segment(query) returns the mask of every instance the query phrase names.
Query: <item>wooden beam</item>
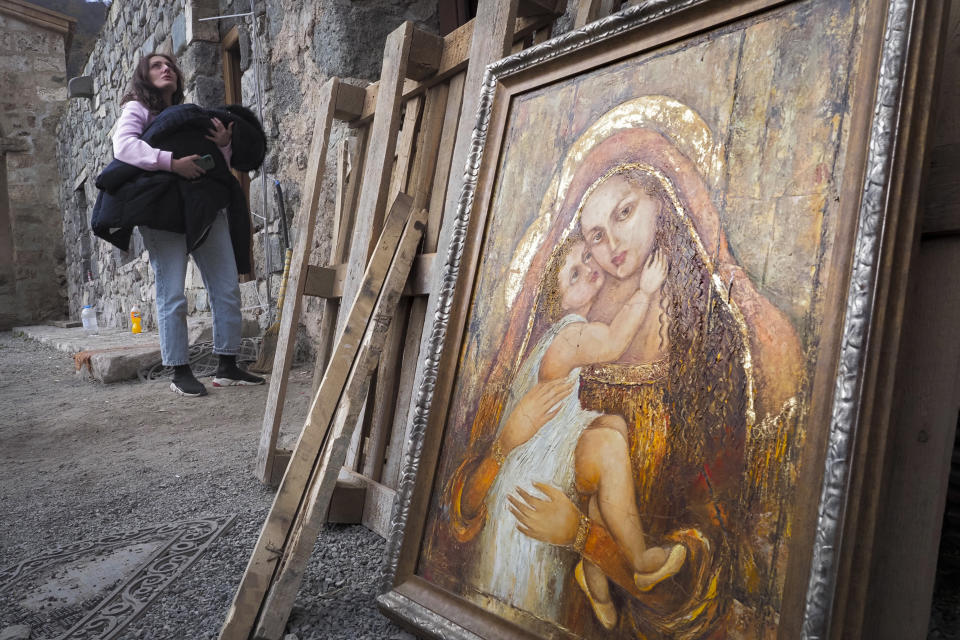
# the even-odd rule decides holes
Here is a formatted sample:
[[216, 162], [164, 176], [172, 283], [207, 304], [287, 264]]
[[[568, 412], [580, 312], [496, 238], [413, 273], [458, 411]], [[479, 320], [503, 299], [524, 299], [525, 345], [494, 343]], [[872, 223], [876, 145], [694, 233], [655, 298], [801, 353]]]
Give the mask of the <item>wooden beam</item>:
[[[331, 267], [324, 267], [316, 265], [308, 265], [306, 269], [306, 281], [304, 285], [303, 294], [328, 299], [341, 299], [347, 265], [341, 264]], [[403, 291], [403, 296], [421, 296], [429, 294], [429, 279], [436, 257], [435, 253], [417, 255], [409, 278]]]
[[[349, 305], [358, 293], [371, 241], [377, 237], [386, 206], [398, 130], [400, 125], [400, 96], [410, 51], [413, 29], [412, 23], [406, 22], [388, 36], [386, 41], [380, 82], [383, 90], [378, 93], [376, 113], [368, 134], [369, 140], [364, 166], [363, 178], [353, 224], [351, 247], [343, 290], [343, 300]], [[337, 339], [341, 335], [345, 325], [345, 318], [340, 317], [337, 324]]]
[[563, 14], [566, 4], [566, 0], [519, 0], [517, 12], [518, 17], [549, 16], [553, 17]]
[[319, 93], [308, 166], [305, 174], [300, 208], [294, 227], [300, 229], [291, 262], [288, 286], [291, 295], [286, 296], [281, 317], [277, 346], [266, 404], [256, 463], [256, 475], [264, 484], [270, 484], [274, 476], [273, 469], [275, 451], [290, 370], [292, 364], [298, 324], [302, 307], [302, 300], [313, 239], [320, 193], [324, 178], [329, 135], [340, 84], [338, 78], [331, 78], [324, 84]]
[[343, 283], [346, 272], [346, 263], [330, 267], [325, 267], [317, 265], [308, 265], [303, 294], [328, 299], [341, 299], [343, 288]]
[[[277, 551], [285, 548], [293, 525], [310, 485], [310, 479], [325, 447], [330, 426], [359, 354], [361, 340], [375, 324], [373, 318], [408, 222], [411, 218], [410, 198], [402, 196], [397, 198], [384, 224], [384, 228], [364, 275], [363, 286], [351, 307], [342, 337], [337, 342], [336, 349], [313, 401], [285, 475], [279, 487], [269, 515], [263, 527], [220, 634], [220, 640], [249, 640], [261, 611], [277, 567]], [[396, 285], [399, 292], [402, 282]]]
[[338, 120], [345, 121], [350, 121], [360, 116], [363, 111], [364, 102], [366, 98], [366, 91], [363, 87], [341, 82], [334, 113], [334, 117]]
[[412, 80], [421, 81], [435, 74], [439, 70], [443, 48], [443, 39], [436, 35], [414, 28], [412, 36], [409, 61], [406, 76]]
[[[407, 100], [446, 80], [452, 76], [462, 71], [467, 67], [474, 28], [475, 20], [472, 20], [443, 38], [442, 53], [436, 73], [423, 81], [408, 80], [403, 84], [402, 99]], [[552, 23], [554, 15], [515, 19], [514, 40], [521, 40]], [[353, 128], [366, 124], [375, 113], [377, 97], [379, 90], [379, 81], [367, 86], [362, 115], [349, 123]], [[491, 62], [506, 55], [509, 50]]]
[[[378, 362], [387, 330], [391, 322], [425, 225], [426, 211], [420, 209], [409, 218], [365, 331], [360, 337], [361, 343], [342, 393], [337, 403], [337, 414], [290, 533], [286, 541], [254, 633], [254, 637], [280, 640], [318, 535], [326, 520], [331, 497], [362, 407], [365, 403], [369, 379]], [[404, 207], [409, 207], [412, 201], [406, 197]]]
[[603, 11], [605, 5], [611, 5], [610, 0], [578, 0], [578, 4], [574, 22], [574, 28], [578, 29], [606, 15]]

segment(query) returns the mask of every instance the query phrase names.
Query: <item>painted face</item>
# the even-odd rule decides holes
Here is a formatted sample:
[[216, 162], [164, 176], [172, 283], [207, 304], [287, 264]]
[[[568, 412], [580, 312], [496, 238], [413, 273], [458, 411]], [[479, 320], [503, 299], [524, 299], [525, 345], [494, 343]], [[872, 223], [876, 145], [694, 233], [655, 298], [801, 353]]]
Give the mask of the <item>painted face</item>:
[[161, 91], [168, 90], [175, 90], [177, 86], [177, 74], [170, 62], [164, 56], [152, 56], [149, 62], [149, 78], [154, 87]]
[[609, 274], [621, 279], [634, 275], [641, 269], [654, 248], [657, 216], [660, 208], [660, 201], [621, 175], [614, 175], [596, 188], [582, 207], [581, 222], [587, 245], [599, 265]]
[[570, 249], [558, 274], [561, 307], [566, 311], [581, 309], [593, 301], [604, 282], [605, 275], [598, 267], [591, 253], [584, 242], [577, 242]]

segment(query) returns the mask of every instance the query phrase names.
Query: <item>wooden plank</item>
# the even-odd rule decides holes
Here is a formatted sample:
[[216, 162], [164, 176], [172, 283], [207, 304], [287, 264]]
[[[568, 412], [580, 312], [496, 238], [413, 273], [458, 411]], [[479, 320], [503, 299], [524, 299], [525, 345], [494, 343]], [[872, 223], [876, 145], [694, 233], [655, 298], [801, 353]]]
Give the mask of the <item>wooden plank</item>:
[[359, 475], [345, 468], [341, 467], [336, 486], [332, 494], [327, 515], [327, 522], [342, 524], [353, 524], [362, 522], [367, 489], [366, 484]]
[[371, 413], [371, 427], [362, 468], [363, 475], [372, 479], [379, 478], [383, 463], [385, 449], [393, 423], [397, 389], [404, 346], [410, 305], [409, 300], [404, 300], [397, 308], [397, 316], [391, 325], [386, 340], [377, 374], [377, 381], [374, 391], [374, 400]]
[[[362, 411], [362, 429], [358, 430], [350, 444], [345, 460], [345, 466], [350, 469], [359, 469], [362, 448], [370, 453], [370, 446], [362, 447], [363, 443], [379, 442], [387, 437], [385, 419], [392, 419], [392, 406], [386, 407], [382, 403], [392, 401], [396, 375], [395, 368], [391, 364], [401, 355], [392, 348], [396, 340], [392, 335], [396, 333], [401, 322], [394, 322], [391, 326], [384, 355], [386, 366], [379, 369], [374, 377], [370, 387], [375, 391], [368, 400], [366, 409]], [[391, 175], [388, 199], [392, 199], [398, 193], [406, 189], [406, 184], [409, 176], [414, 143], [417, 137], [418, 125], [421, 113], [422, 97], [416, 96], [404, 104], [404, 114], [396, 145], [396, 154]], [[405, 329], [407, 306], [405, 302], [400, 311]], [[411, 60], [413, 55], [414, 44], [411, 44]], [[416, 41], [416, 29], [412, 40]], [[389, 390], [389, 395], [383, 395]]]
[[[960, 238], [943, 238], [922, 242], [919, 254], [919, 264], [912, 277], [914, 290], [909, 305], [894, 397], [893, 437], [891, 463], [887, 473], [889, 487], [881, 511], [877, 548], [869, 581], [871, 586], [862, 638], [924, 638], [927, 632], [936, 570], [939, 542], [960, 400], [960, 343], [954, 338], [960, 319], [960, 293], [955, 285], [955, 275], [960, 269]], [[904, 594], [904, 585], [910, 585], [910, 593]]]
[[566, 0], [519, 0], [517, 12], [518, 16], [522, 17], [541, 16], [545, 15], [556, 16], [562, 14], [566, 5]]
[[[388, 327], [393, 319], [403, 285], [407, 278], [425, 225], [426, 211], [420, 209], [409, 218], [372, 313], [372, 317], [361, 339], [361, 344], [338, 402], [337, 414], [315, 470], [314, 480], [309, 487], [307, 498], [300, 510], [277, 567], [275, 578], [267, 595], [261, 615], [256, 627], [255, 637], [279, 640], [283, 633], [306, 567], [321, 527], [325, 523], [331, 495], [345, 457], [360, 410], [365, 401], [367, 383], [378, 361]], [[407, 208], [412, 200], [405, 198]]]
[[[475, 20], [472, 20], [444, 37], [442, 54], [437, 72], [424, 81], [406, 80], [402, 90], [402, 99], [407, 100], [426, 91], [430, 88], [465, 70], [468, 64]], [[552, 23], [554, 15], [547, 15], [524, 18], [516, 18], [514, 40], [521, 40]], [[372, 118], [376, 110], [376, 103], [379, 92], [379, 81], [367, 86], [362, 115], [349, 123], [355, 127], [362, 126]], [[494, 61], [499, 58], [494, 58], [487, 63]]]
[[[341, 264], [331, 267], [323, 267], [316, 265], [308, 265], [306, 269], [306, 279], [303, 294], [333, 300], [341, 299], [347, 264]], [[429, 294], [430, 277], [436, 257], [435, 253], [417, 255], [413, 269], [403, 291], [404, 296], [420, 296]]]
[[460, 126], [464, 88], [466, 74], [462, 73], [453, 77], [449, 83], [448, 98], [444, 116], [443, 133], [441, 137], [430, 199], [428, 224], [425, 242], [425, 251], [436, 251], [446, 200], [447, 189], [452, 168], [453, 151]]
[[[464, 93], [460, 112], [465, 115], [459, 119], [443, 211], [452, 217], [456, 212], [463, 185], [463, 172], [470, 149], [483, 73], [487, 65], [503, 57], [512, 43], [516, 21], [517, 0], [489, 0], [479, 3], [475, 26], [475, 32], [470, 51], [470, 62], [464, 82]], [[423, 521], [416, 517], [408, 521], [395, 574], [396, 578], [403, 580], [413, 571], [422, 533]], [[427, 446], [423, 452], [417, 482], [430, 484], [433, 479], [432, 473], [438, 451], [436, 447]], [[452, 225], [443, 225], [440, 230], [437, 253], [443, 256], [448, 255], [452, 237]], [[426, 491], [415, 492], [411, 505], [412, 513], [423, 513]], [[419, 358], [412, 389], [419, 389], [424, 376], [423, 359]], [[445, 397], [452, 380], [448, 379], [438, 381], [435, 400]], [[437, 311], [437, 296], [429, 296], [425, 318], [435, 318]], [[432, 334], [428, 328], [422, 332], [419, 352], [423, 353]], [[411, 405], [405, 418], [405, 424], [412, 424], [415, 406]], [[433, 410], [445, 415], [445, 407], [434, 404]]]
[[342, 82], [337, 101], [335, 104], [334, 117], [339, 120], [344, 121], [349, 121], [361, 116], [366, 96], [365, 88]]
[[613, 9], [613, 4], [612, 0], [578, 0], [577, 12], [575, 16], [574, 24], [574, 28], [578, 29], [593, 21], [610, 14]]
[[960, 234], [960, 144], [955, 143], [938, 146], [932, 150], [930, 163], [924, 190], [924, 204], [923, 233], [929, 235]]
[[[413, 27], [411, 23], [405, 22], [387, 37], [380, 82], [382, 90], [378, 93], [376, 114], [370, 129], [362, 183], [355, 215], [347, 274], [345, 279], [343, 300], [349, 304], [357, 294], [371, 241], [379, 230], [387, 200], [391, 172], [396, 145], [397, 132], [400, 125], [400, 96], [411, 43]], [[338, 318], [336, 336], [341, 335], [345, 325], [344, 318]]]
[[[422, 119], [407, 191], [414, 198], [414, 207], [418, 209], [428, 206], [438, 153], [443, 131], [444, 117], [450, 85], [443, 83], [430, 88], [425, 95]], [[430, 223], [428, 218], [428, 232]]]
[[[338, 182], [335, 217], [339, 220], [336, 237], [332, 238], [330, 259], [331, 264], [338, 265], [344, 263], [348, 250], [348, 242], [353, 226], [353, 205], [360, 181], [359, 177], [362, 164], [361, 152], [365, 147], [366, 129], [360, 129], [356, 136], [348, 138], [347, 170], [345, 172], [346, 182]], [[311, 387], [313, 394], [318, 388], [334, 345], [334, 335], [340, 309], [339, 297], [328, 299], [324, 306], [323, 316], [320, 321], [320, 339], [317, 344], [313, 379]]]
[[413, 30], [409, 60], [406, 75], [410, 79], [421, 81], [435, 74], [439, 69], [442, 57], [444, 40], [436, 35], [416, 28]]
[[277, 556], [276, 551], [285, 547], [290, 529], [308, 486], [308, 481], [319, 458], [332, 420], [360, 347], [359, 342], [372, 324], [372, 314], [386, 280], [410, 213], [411, 198], [402, 195], [395, 201], [367, 268], [361, 292], [351, 306], [346, 325], [315, 397], [268, 517], [263, 527], [220, 634], [220, 640], [248, 640], [275, 572]]
[[[336, 160], [337, 164], [334, 212], [331, 228], [331, 254], [335, 254], [338, 248], [341, 231], [343, 211], [343, 204], [346, 186], [349, 178], [351, 166], [350, 145], [351, 137], [338, 141], [336, 149]], [[337, 264], [342, 261], [334, 259], [330, 263]]]
[[419, 352], [427, 305], [427, 298], [413, 299], [403, 350], [403, 359], [397, 389], [397, 403], [394, 414], [394, 420], [384, 455], [384, 465], [377, 479], [380, 483], [393, 489], [397, 488], [403, 458], [408, 449], [408, 442], [410, 426], [409, 413], [412, 399], [414, 395], [414, 381], [419, 360]]
[[388, 200], [393, 198], [396, 194], [402, 191], [410, 193], [406, 186], [410, 172], [413, 147], [416, 137], [421, 111], [422, 98], [418, 96], [408, 101], [405, 106], [403, 122], [397, 142], [396, 156], [394, 164], [394, 169], [391, 176]]
[[[414, 392], [424, 323], [427, 317], [427, 300], [420, 298], [412, 302], [406, 343], [404, 347], [404, 360], [398, 385], [398, 399], [391, 436], [385, 456], [385, 467], [377, 480], [388, 487], [396, 488], [403, 459], [406, 454], [411, 423], [409, 413]], [[440, 140], [429, 202], [429, 214], [423, 251], [435, 251], [440, 231], [453, 151], [460, 120], [465, 77], [466, 73], [459, 73], [450, 80], [443, 120], [443, 133]]]
[[385, 538], [389, 533], [393, 505], [396, 493], [394, 489], [389, 488], [369, 478], [364, 478], [366, 491], [361, 522], [364, 526]]
[[302, 190], [301, 206], [294, 227], [300, 229], [291, 261], [288, 288], [293, 294], [286, 297], [281, 317], [278, 340], [264, 415], [256, 463], [256, 475], [264, 484], [269, 484], [273, 476], [274, 452], [276, 447], [289, 373], [292, 364], [297, 328], [301, 314], [303, 288], [306, 280], [303, 276], [308, 263], [313, 241], [317, 209], [324, 176], [329, 135], [333, 117], [333, 109], [340, 85], [339, 78], [330, 78], [319, 92], [310, 156]]
[[341, 264], [336, 266], [326, 267], [315, 265], [308, 265], [306, 273], [306, 280], [303, 291], [304, 295], [319, 297], [331, 300], [337, 300], [341, 298], [347, 264]]

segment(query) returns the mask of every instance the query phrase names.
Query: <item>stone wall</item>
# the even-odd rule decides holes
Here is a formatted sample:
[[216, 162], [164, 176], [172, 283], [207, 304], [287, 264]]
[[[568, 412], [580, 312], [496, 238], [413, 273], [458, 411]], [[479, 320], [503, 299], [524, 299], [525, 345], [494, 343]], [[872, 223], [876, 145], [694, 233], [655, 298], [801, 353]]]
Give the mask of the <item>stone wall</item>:
[[[125, 327], [130, 305], [140, 305], [147, 329], [155, 327], [153, 278], [139, 234], [135, 233], [130, 252], [124, 253], [95, 238], [89, 232], [89, 218], [97, 192], [92, 181], [112, 157], [109, 136], [120, 110], [119, 100], [139, 56], [154, 49], [176, 54], [186, 77], [186, 100], [210, 107], [224, 102], [224, 87], [220, 38], [238, 26], [243, 103], [255, 109], [256, 90], [250, 17], [200, 22], [201, 17], [249, 12], [250, 0], [113, 0], [102, 34], [82, 73], [94, 77], [95, 98], [72, 100], [58, 133], [61, 180], [60, 200], [63, 210], [70, 314], [76, 317], [85, 301], [97, 306], [102, 324]], [[405, 20], [413, 20], [419, 27], [436, 33], [436, 0], [319, 0], [304, 3], [296, 0], [257, 0], [256, 33], [262, 46], [264, 118], [269, 150], [264, 166], [269, 183], [278, 179], [284, 189], [288, 220], [292, 220], [299, 205], [299, 189], [307, 162], [314, 117], [311, 97], [331, 74], [366, 82], [378, 78], [385, 36]], [[272, 294], [279, 290], [282, 255], [277, 214], [271, 186], [268, 195], [270, 225], [254, 235], [254, 252], [258, 281], [241, 285], [246, 312], [266, 322], [265, 247], [274, 273], [270, 280]], [[313, 261], [324, 262], [329, 251], [329, 212], [334, 197], [329, 188], [322, 205]], [[190, 315], [201, 317], [210, 312], [199, 275], [191, 268], [186, 282]], [[260, 175], [251, 173], [250, 202], [256, 228], [264, 226]], [[309, 336], [317, 323], [321, 305], [309, 303], [303, 323]], [[334, 140], [348, 133], [347, 127], [336, 126]]]
[[58, 20], [65, 27], [61, 30], [43, 27], [17, 15], [18, 7], [15, 3], [0, 2], [0, 149], [0, 330], [19, 324], [27, 324], [50, 318], [63, 318], [66, 308], [60, 209], [55, 186], [59, 181], [55, 151], [55, 128], [66, 103], [65, 38], [68, 33], [68, 20]]

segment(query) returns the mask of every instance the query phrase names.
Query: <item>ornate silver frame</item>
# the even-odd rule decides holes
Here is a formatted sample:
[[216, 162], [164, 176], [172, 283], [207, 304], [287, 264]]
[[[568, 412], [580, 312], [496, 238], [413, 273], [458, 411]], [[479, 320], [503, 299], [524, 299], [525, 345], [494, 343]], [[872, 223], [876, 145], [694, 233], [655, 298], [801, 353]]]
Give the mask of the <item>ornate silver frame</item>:
[[[867, 343], [876, 300], [878, 265], [884, 235], [886, 206], [890, 183], [893, 152], [896, 146], [912, 21], [919, 0], [887, 0], [885, 25], [861, 197], [833, 399], [818, 516], [801, 633], [804, 640], [819, 640], [828, 637], [838, 573], [837, 551], [840, 547], [851, 467], [851, 456], [860, 414], [860, 400], [863, 390]], [[432, 290], [437, 292], [434, 317], [423, 365], [424, 374], [419, 387], [410, 438], [412, 445], [403, 465], [382, 567], [380, 606], [422, 630], [428, 637], [475, 640], [479, 637], [399, 593], [392, 591], [418, 470], [444, 342], [446, 335], [497, 85], [501, 79], [582, 48], [619, 36], [626, 32], [695, 7], [724, 0], [650, 0], [489, 65], [485, 71], [471, 144], [457, 209], [443, 267], [434, 271]]]

